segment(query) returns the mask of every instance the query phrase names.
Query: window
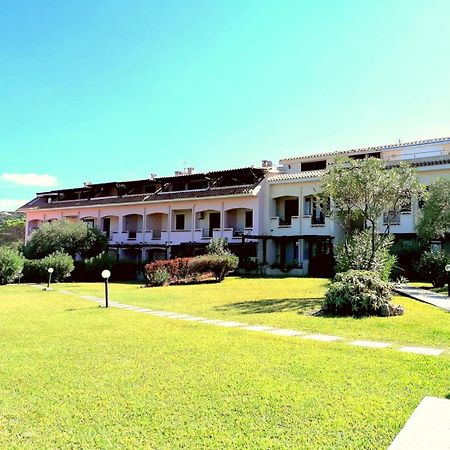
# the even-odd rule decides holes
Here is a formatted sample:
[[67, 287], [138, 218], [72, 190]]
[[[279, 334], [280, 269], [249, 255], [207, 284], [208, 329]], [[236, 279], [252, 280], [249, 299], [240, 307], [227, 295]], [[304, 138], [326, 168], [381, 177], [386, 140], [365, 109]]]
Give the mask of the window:
[[312, 197], [309, 196], [304, 198], [304, 216], [311, 216], [312, 212]]
[[83, 219], [83, 221], [87, 226], [89, 228], [94, 228], [94, 219]]
[[323, 205], [319, 204], [319, 203], [315, 198], [312, 204], [312, 212], [311, 223], [314, 225], [321, 225], [325, 224], [325, 216], [323, 212]]
[[252, 228], [253, 226], [253, 211], [246, 211], [245, 214], [245, 227], [248, 228]]
[[302, 162], [301, 165], [301, 169], [302, 173], [304, 171], [321, 170], [326, 168], [326, 160], [319, 160], [321, 161], [306, 162]]
[[178, 230], [184, 230], [185, 228], [185, 215], [183, 214], [176, 214], [175, 219], [176, 225], [175, 229]]
[[365, 159], [366, 155], [364, 154], [359, 154], [355, 155], [350, 155], [349, 158], [352, 159], [356, 160]]
[[399, 225], [401, 220], [400, 213], [397, 211], [389, 211], [383, 215], [383, 224], [386, 225]]

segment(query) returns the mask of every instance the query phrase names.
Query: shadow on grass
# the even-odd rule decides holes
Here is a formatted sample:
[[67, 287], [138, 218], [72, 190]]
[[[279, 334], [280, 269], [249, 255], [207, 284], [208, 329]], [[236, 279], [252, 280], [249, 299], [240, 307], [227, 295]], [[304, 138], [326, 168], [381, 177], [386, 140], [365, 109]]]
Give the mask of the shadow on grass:
[[294, 299], [296, 298], [286, 298], [284, 299], [265, 299], [254, 301], [248, 301], [235, 303], [214, 307], [220, 311], [237, 312], [241, 314], [275, 313], [280, 312], [296, 311], [300, 314], [309, 313], [320, 309], [324, 298]]

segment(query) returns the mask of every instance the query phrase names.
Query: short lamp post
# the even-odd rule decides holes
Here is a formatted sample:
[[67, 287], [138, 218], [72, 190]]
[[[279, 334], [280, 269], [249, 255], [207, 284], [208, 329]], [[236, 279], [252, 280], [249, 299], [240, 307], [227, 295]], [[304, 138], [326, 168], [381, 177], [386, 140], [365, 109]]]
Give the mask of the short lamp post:
[[447, 293], [450, 298], [450, 264], [448, 264], [445, 266], [445, 270], [447, 274], [447, 281], [448, 293]]
[[51, 290], [50, 284], [51, 284], [52, 273], [54, 272], [54, 268], [50, 267], [49, 267], [47, 271], [48, 271], [49, 275], [47, 286], [45, 290]]
[[103, 270], [101, 274], [102, 278], [104, 279], [105, 285], [105, 308], [108, 308], [108, 281], [111, 275], [111, 272], [108, 270]]

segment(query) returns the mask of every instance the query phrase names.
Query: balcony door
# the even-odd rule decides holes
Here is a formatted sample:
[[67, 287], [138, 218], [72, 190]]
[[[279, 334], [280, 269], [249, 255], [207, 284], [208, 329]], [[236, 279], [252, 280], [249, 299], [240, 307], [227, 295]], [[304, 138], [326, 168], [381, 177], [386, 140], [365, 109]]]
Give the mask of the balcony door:
[[299, 212], [298, 208], [299, 204], [298, 199], [288, 199], [290, 200], [285, 200], [285, 224], [290, 225], [292, 221], [292, 217], [294, 216], [298, 216]]
[[107, 237], [110, 238], [111, 226], [111, 219], [109, 218], [104, 218], [103, 221], [103, 230]]
[[218, 228], [220, 228], [220, 213], [210, 213], [209, 216], [209, 236], [212, 237], [213, 235], [213, 229]]

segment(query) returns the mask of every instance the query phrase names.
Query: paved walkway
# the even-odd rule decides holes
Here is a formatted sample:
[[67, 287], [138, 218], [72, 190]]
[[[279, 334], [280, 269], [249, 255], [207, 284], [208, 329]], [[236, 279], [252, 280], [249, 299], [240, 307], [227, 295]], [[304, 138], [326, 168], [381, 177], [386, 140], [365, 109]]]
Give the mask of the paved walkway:
[[450, 312], [450, 297], [445, 295], [436, 293], [428, 290], [415, 287], [404, 284], [405, 285], [396, 286], [395, 291], [401, 294], [409, 297], [432, 305], [443, 309]]
[[410, 417], [401, 431], [394, 440], [388, 450], [450, 450], [450, 400], [441, 398], [431, 397], [425, 397], [418, 406]]
[[[415, 346], [399, 346], [391, 343], [375, 341], [357, 340], [352, 340], [337, 336], [327, 335], [297, 330], [288, 329], [262, 325], [253, 325], [235, 321], [229, 321], [218, 319], [213, 319], [174, 312], [162, 310], [157, 310], [130, 305], [114, 301], [109, 301], [109, 306], [164, 318], [176, 320], [181, 320], [222, 327], [235, 328], [248, 331], [268, 333], [268, 334], [327, 342], [341, 342], [353, 346], [380, 349], [390, 348], [394, 350], [402, 352], [433, 356], [438, 356], [444, 353], [450, 353], [450, 351], [438, 348]], [[101, 306], [105, 305], [105, 299], [94, 296], [86, 295], [81, 295], [80, 298], [97, 303]], [[67, 295], [79, 295], [67, 290], [59, 290], [60, 293]], [[32, 285], [37, 288], [42, 288], [42, 285]]]

